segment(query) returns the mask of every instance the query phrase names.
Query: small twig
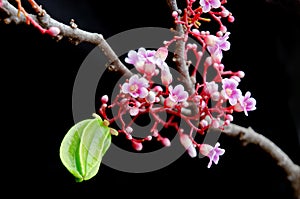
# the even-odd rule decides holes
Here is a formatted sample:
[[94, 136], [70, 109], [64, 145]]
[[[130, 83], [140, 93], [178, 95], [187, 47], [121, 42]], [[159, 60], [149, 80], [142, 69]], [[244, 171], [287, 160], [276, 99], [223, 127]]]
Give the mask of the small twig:
[[[54, 19], [44, 11], [44, 15], [40, 16], [29, 14], [27, 15], [38, 24], [45, 28], [56, 27], [60, 29], [60, 34], [56, 37], [60, 39], [64, 37], [69, 39], [71, 41], [77, 41], [74, 43], [78, 44], [84, 42], [90, 43], [98, 46], [102, 51], [108, 60], [108, 66], [114, 66], [113, 68], [114, 72], [118, 72], [127, 77], [131, 76], [132, 74], [128, 68], [120, 61], [118, 57], [106, 41], [101, 34], [88, 32], [77, 28], [75, 29], [69, 26], [57, 21]], [[22, 12], [18, 17], [18, 10], [6, 0], [3, 0], [0, 10], [7, 14], [7, 18], [5, 18], [6, 23], [14, 22], [16, 24], [23, 24], [27, 22], [26, 16]]]

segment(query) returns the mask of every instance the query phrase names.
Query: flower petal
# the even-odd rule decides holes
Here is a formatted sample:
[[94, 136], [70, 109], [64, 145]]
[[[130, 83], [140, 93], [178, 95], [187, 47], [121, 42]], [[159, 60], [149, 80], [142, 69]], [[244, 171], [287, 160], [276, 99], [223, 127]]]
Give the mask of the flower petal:
[[129, 93], [129, 84], [128, 83], [124, 83], [122, 86], [121, 91], [122, 89], [122, 92], [126, 94], [127, 93]]
[[145, 98], [148, 94], [148, 90], [144, 87], [143, 87], [139, 89], [139, 97], [141, 98]]
[[219, 8], [221, 5], [221, 4], [220, 0], [210, 0], [210, 2], [209, 2], [211, 6], [211, 7], [215, 8]]

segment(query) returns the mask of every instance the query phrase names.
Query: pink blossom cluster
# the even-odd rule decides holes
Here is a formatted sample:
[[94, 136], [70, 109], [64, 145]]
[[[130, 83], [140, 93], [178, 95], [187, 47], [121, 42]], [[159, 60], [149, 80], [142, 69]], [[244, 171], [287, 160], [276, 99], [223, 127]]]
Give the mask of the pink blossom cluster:
[[[210, 159], [208, 166], [209, 169], [213, 163], [217, 164], [220, 156], [224, 154], [225, 150], [220, 148], [218, 142], [213, 146], [206, 143], [199, 143], [194, 139], [195, 134], [206, 135], [208, 128], [213, 128], [222, 129], [233, 121], [233, 112], [243, 112], [248, 117], [248, 112], [256, 109], [256, 101], [251, 95], [250, 91], [243, 93], [238, 87], [241, 80], [245, 75], [243, 71], [226, 71], [222, 62], [223, 52], [230, 50], [230, 42], [228, 41], [230, 33], [221, 20], [225, 19], [229, 22], [233, 22], [234, 18], [230, 12], [224, 7], [226, 0], [201, 0], [197, 2], [194, 0], [187, 0], [187, 7], [183, 10], [177, 10], [172, 13], [176, 24], [182, 24], [185, 33], [181, 36], [175, 36], [170, 40], [163, 43], [164, 45], [156, 50], [148, 50], [142, 47], [137, 50], [132, 50], [128, 52], [125, 62], [134, 66], [137, 72], [123, 83], [120, 87], [120, 92], [110, 105], [108, 105], [108, 95], [102, 96], [102, 104], [99, 111], [102, 116], [110, 122], [117, 120], [121, 121], [122, 126], [119, 132], [125, 134], [127, 139], [131, 141], [133, 148], [139, 151], [143, 149], [143, 142], [152, 140], [154, 138], [161, 142], [165, 146], [171, 146], [170, 140], [160, 134], [158, 126], [160, 125], [165, 128], [174, 127], [179, 135], [180, 142], [187, 152], [192, 157], [196, 157], [198, 152]], [[185, 41], [185, 62], [189, 61], [187, 54], [188, 51], [192, 51], [196, 57], [196, 61], [193, 66], [194, 67], [189, 77], [191, 81], [195, 83], [193, 92], [184, 88], [187, 85], [179, 84], [173, 85], [174, 83], [170, 68], [166, 61], [169, 45], [179, 40]], [[143, 114], [150, 114], [154, 119], [154, 123], [146, 137], [142, 138], [137, 138], [133, 136], [135, 130], [131, 127], [135, 120]], [[199, 31], [202, 23], [207, 23], [209, 22], [215, 22], [219, 25], [219, 29], [214, 35], [207, 31]], [[118, 107], [118, 115], [113, 118], [108, 118], [106, 114], [107, 108]], [[196, 75], [202, 59], [204, 59], [202, 79], [198, 80]], [[175, 120], [176, 117], [180, 117], [189, 127], [189, 129], [182, 129]], [[200, 44], [193, 44], [187, 43], [187, 39], [190, 35], [197, 40]], [[162, 120], [161, 115], [164, 111], [173, 116], [166, 121]], [[216, 73], [215, 77], [211, 78], [206, 75], [209, 68], [212, 68]], [[126, 123], [123, 118], [128, 113], [132, 118], [132, 122]], [[153, 77], [160, 77], [160, 82], [154, 82]], [[209, 56], [204, 58], [204, 51], [209, 51]]]

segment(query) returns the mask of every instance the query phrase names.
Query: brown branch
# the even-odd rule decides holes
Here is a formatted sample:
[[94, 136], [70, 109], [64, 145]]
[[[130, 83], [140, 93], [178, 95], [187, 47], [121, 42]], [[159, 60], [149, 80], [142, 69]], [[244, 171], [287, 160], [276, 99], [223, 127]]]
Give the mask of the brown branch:
[[[85, 42], [90, 43], [98, 46], [102, 51], [106, 57], [109, 64], [107, 66], [109, 70], [113, 70], [114, 72], [118, 72], [128, 77], [132, 75], [128, 68], [120, 61], [118, 57], [106, 41], [101, 34], [88, 32], [62, 23], [54, 19], [43, 10], [43, 14], [34, 15], [30, 14], [28, 16], [32, 18], [32, 19], [43, 27], [47, 29], [51, 27], [56, 27], [60, 29], [60, 33], [57, 37], [57, 39], [67, 38], [67, 39], [75, 44], [80, 44], [78, 43]], [[4, 13], [5, 17], [3, 20], [6, 24], [12, 23], [19, 24], [26, 24], [26, 18], [22, 12], [18, 18], [18, 10], [11, 4], [7, 0], [3, 0], [2, 5], [0, 8], [0, 11]], [[40, 7], [36, 7], [36, 11], [39, 11]]]
[[258, 133], [254, 131], [251, 127], [247, 128], [239, 126], [235, 124], [231, 124], [225, 128], [223, 132], [226, 135], [239, 138], [241, 142], [245, 145], [249, 144], [253, 144], [258, 146], [271, 156], [276, 162], [278, 166], [279, 166], [284, 170], [287, 175], [287, 178], [290, 182], [292, 187], [293, 187], [295, 195], [295, 198], [300, 199], [300, 166], [296, 164], [290, 159], [286, 153], [285, 153], [276, 145], [270, 140], [261, 134]]
[[[195, 93], [195, 85], [191, 79], [186, 61], [184, 57], [185, 57], [185, 43], [184, 39], [181, 39], [176, 41], [176, 46], [174, 54], [175, 60], [177, 67], [178, 71], [182, 76], [182, 77], [181, 81], [185, 84], [186, 88], [190, 95]], [[184, 37], [184, 34], [183, 27], [181, 24], [177, 24], [176, 27], [176, 36], [180, 37]], [[176, 0], [167, 0], [170, 7], [172, 11], [179, 11]]]

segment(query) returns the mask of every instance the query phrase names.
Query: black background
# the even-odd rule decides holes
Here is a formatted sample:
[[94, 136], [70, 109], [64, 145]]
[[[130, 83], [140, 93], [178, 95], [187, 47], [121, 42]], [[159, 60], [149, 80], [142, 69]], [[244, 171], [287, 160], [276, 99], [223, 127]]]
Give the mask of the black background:
[[[43, 198], [47, 196], [92, 197], [117, 197], [120, 193], [122, 197], [164, 197], [182, 194], [184, 198], [192, 197], [231, 198], [292, 198], [291, 189], [284, 173], [268, 155], [256, 146], [243, 147], [238, 140], [222, 135], [219, 140], [226, 152], [221, 158], [219, 164], [207, 170], [208, 159], [192, 159], [185, 154], [169, 166], [154, 172], [138, 174], [121, 172], [102, 164], [99, 173], [89, 181], [77, 184], [59, 160], [59, 147], [64, 135], [74, 123], [72, 115], [72, 91], [77, 72], [82, 62], [94, 46], [89, 44], [74, 45], [64, 39], [58, 42], [47, 36], [41, 34], [31, 26], [23, 25], [6, 25], [0, 24], [1, 55], [1, 74], [3, 131], [5, 148], [2, 163], [10, 169], [3, 169], [6, 185], [12, 185], [16, 191], [9, 192], [10, 195], [17, 194], [32, 196], [37, 195]], [[246, 74], [240, 85], [243, 91], [249, 90], [257, 101], [257, 110], [249, 113], [248, 118], [242, 114], [235, 114], [235, 123], [246, 127], [250, 126], [256, 131], [266, 136], [285, 151], [294, 162], [300, 164], [299, 150], [300, 130], [299, 118], [300, 44], [300, 6], [289, 1], [266, 2], [262, 0], [245, 1], [229, 0], [227, 7], [236, 18], [236, 22], [227, 26], [230, 34], [231, 50], [225, 53], [223, 61], [227, 70], [243, 70]], [[141, 27], [174, 27], [166, 1], [120, 1], [66, 0], [39, 1], [53, 18], [68, 24], [71, 18], [84, 30], [100, 33], [106, 38], [126, 30]]]

